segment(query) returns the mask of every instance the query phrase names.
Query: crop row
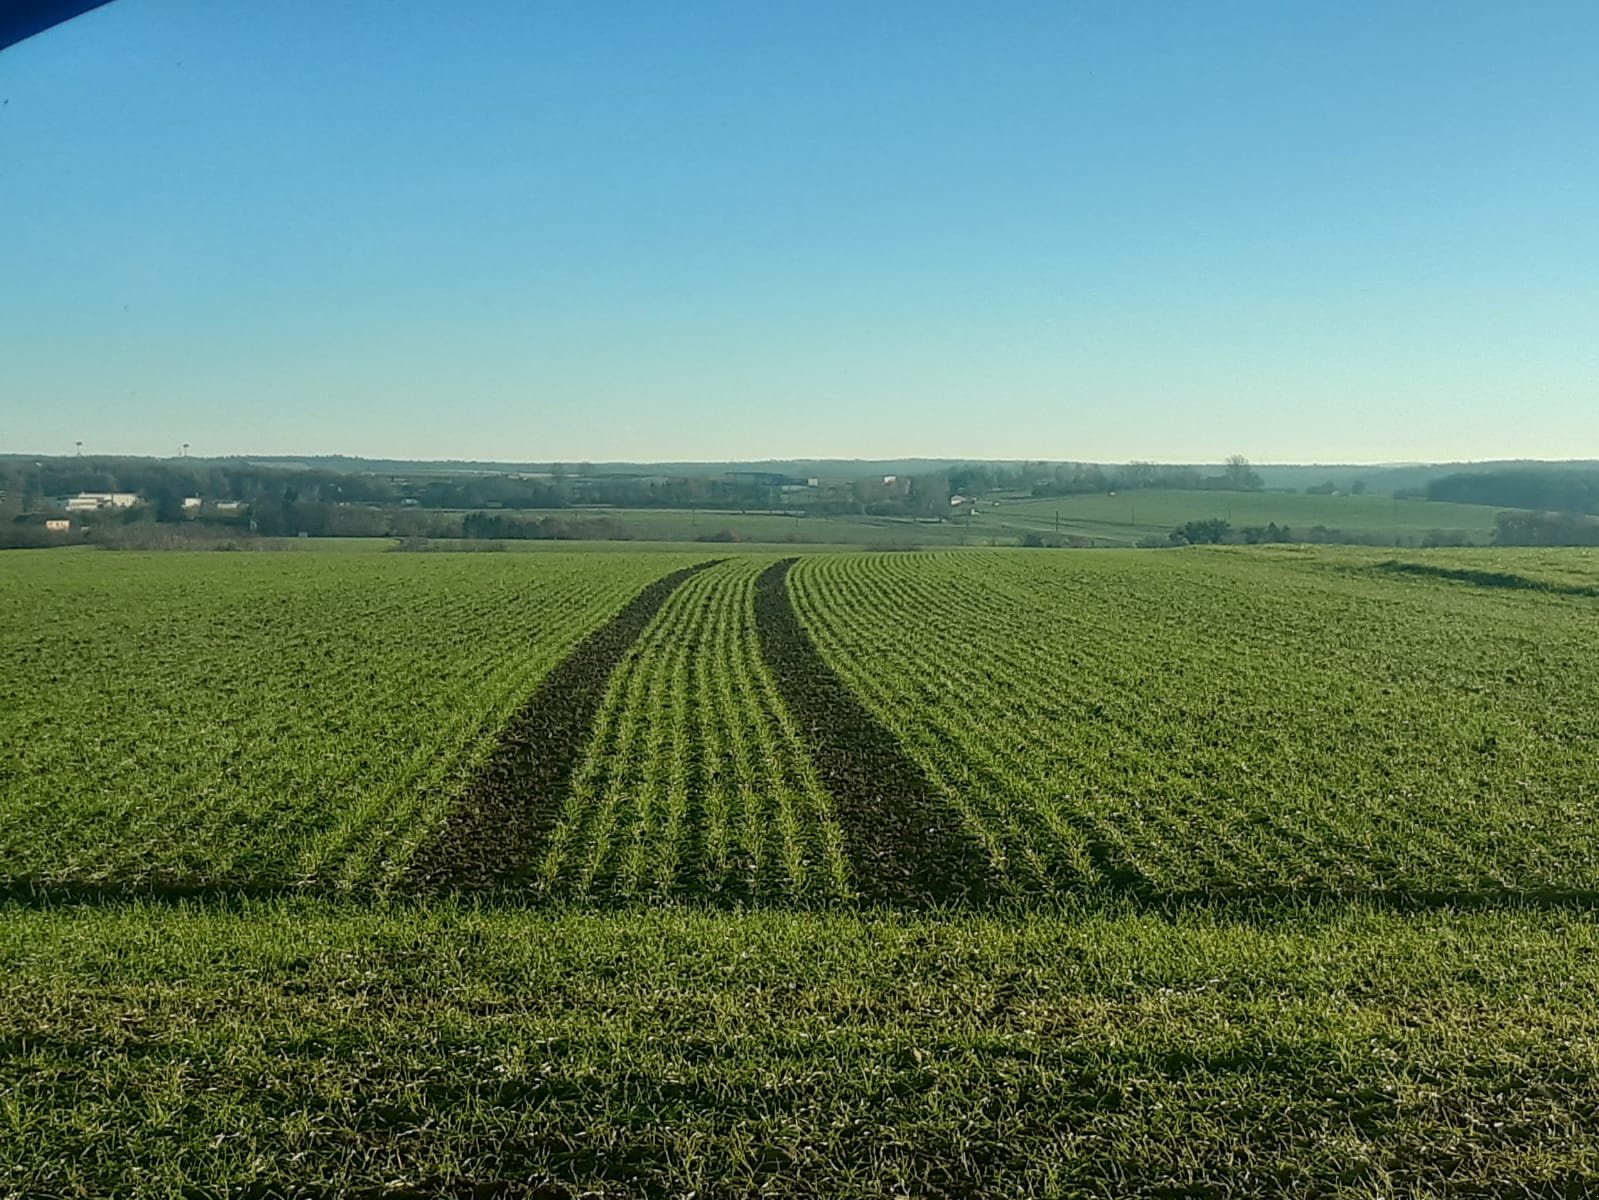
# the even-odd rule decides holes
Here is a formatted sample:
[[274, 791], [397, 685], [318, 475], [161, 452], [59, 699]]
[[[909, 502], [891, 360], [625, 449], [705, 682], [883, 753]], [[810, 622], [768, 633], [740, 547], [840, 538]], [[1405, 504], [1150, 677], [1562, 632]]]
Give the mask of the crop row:
[[841, 834], [791, 717], [760, 657], [753, 600], [761, 562], [747, 558], [725, 561], [691, 578], [674, 593], [611, 680], [585, 757], [576, 774], [560, 821], [527, 879], [541, 894], [588, 898], [663, 898], [668, 897], [838, 899], [850, 888]]
[[0, 725], [0, 884], [177, 887], [223, 884], [358, 884], [390, 877], [450, 809], [511, 713], [550, 668], [650, 580], [691, 559], [664, 555], [415, 556], [405, 555], [96, 555], [9, 559], [0, 585]]
[[1109, 886], [1167, 895], [1398, 894], [1440, 902], [1512, 894], [1587, 894], [1599, 884], [1590, 838], [1598, 802], [1599, 611], [1590, 599], [1472, 587], [1448, 580], [1393, 576], [1339, 556], [1197, 552], [1180, 554], [839, 556], [804, 559], [791, 575], [797, 604], [825, 656], [897, 737], [986, 848], [1001, 891], [1036, 894]]

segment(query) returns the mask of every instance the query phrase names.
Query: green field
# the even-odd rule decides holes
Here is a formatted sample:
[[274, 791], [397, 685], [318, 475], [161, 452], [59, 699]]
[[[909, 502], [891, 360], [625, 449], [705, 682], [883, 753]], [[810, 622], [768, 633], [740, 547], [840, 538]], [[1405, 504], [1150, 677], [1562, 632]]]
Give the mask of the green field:
[[982, 841], [1006, 891], [1057, 893], [1110, 885], [1154, 895], [1552, 893], [1594, 891], [1599, 880], [1590, 831], [1599, 811], [1599, 660], [1593, 599], [1467, 585], [1390, 570], [1369, 555], [1234, 549], [1207, 552], [1075, 555], [1069, 565], [1018, 554], [813, 558], [794, 571], [802, 610], [828, 658], [913, 755]]
[[1475, 544], [1487, 545], [1498, 510], [1488, 506], [1371, 496], [1337, 495], [1322, 496], [1285, 492], [1138, 491], [1004, 501], [996, 508], [984, 508], [972, 526], [973, 534], [998, 530], [1071, 534], [1127, 545], [1150, 535], [1164, 535], [1187, 522], [1221, 518], [1237, 529], [1274, 524], [1287, 527], [1299, 541], [1310, 541], [1315, 527], [1338, 531], [1351, 539], [1385, 544], [1414, 545], [1438, 532], [1463, 535]]
[[0, 716], [7, 733], [0, 755], [0, 882], [177, 887], [373, 882], [402, 861], [449, 804], [514, 707], [550, 667], [645, 583], [682, 562], [672, 556], [545, 556], [537, 562], [495, 555], [342, 555], [100, 554], [13, 555], [0, 579], [0, 607], [10, 618], [0, 629]]
[[406, 1184], [430, 1191], [464, 1180], [556, 1183], [532, 1195], [677, 1196], [1584, 1195], [1599, 1174], [1599, 929], [1573, 913], [1381, 914], [1358, 908], [1264, 917], [1091, 911], [1004, 916], [718, 914], [645, 908], [625, 915], [554, 915], [443, 906], [386, 910], [297, 902], [209, 910], [151, 907], [9, 911], [0, 926], [0, 1178], [15, 1195], [179, 1195], [262, 1182], [329, 1189]]
[[1321, 496], [1290, 492], [1240, 492], [1149, 489], [1108, 495], [1101, 493], [1039, 499], [1015, 498], [982, 502], [975, 517], [941, 521], [855, 515], [814, 515], [673, 509], [591, 508], [568, 510], [574, 518], [603, 516], [615, 522], [633, 538], [694, 544], [733, 539], [776, 546], [894, 549], [1017, 544], [1030, 534], [1059, 535], [1102, 546], [1128, 546], [1150, 536], [1162, 537], [1187, 522], [1220, 517], [1238, 529], [1273, 524], [1289, 529], [1297, 541], [1344, 540], [1411, 547], [1441, 535], [1487, 546], [1498, 510], [1488, 506], [1345, 494]]
[[633, 538], [685, 542], [719, 542], [727, 540], [797, 546], [826, 545], [888, 549], [908, 547], [960, 544], [963, 530], [953, 523], [892, 517], [852, 516], [809, 516], [797, 509], [793, 514], [720, 510], [616, 508], [583, 508], [567, 510], [575, 518], [602, 516], [616, 520]]
[[1583, 1195], [1599, 1188], [1599, 857], [1599, 559], [1591, 552], [1261, 547], [1065, 554], [1020, 550], [808, 554], [702, 546], [524, 554], [11, 552], [0, 563], [0, 1196], [333, 1193], [656, 1196]]

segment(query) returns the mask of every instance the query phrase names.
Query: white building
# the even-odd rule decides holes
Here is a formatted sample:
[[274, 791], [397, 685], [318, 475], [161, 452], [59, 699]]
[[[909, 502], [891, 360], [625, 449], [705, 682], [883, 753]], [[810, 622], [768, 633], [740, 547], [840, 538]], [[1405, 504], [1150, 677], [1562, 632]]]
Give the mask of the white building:
[[109, 508], [129, 508], [138, 503], [139, 498], [136, 493], [113, 492], [107, 493], [80, 492], [77, 496], [68, 498], [65, 503], [66, 511], [92, 511]]

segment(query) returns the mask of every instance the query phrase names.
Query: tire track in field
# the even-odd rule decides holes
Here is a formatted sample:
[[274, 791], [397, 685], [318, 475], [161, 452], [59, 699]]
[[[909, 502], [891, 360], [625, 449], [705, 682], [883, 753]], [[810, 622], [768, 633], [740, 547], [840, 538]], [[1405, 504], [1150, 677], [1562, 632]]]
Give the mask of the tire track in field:
[[776, 563], [759, 576], [755, 598], [756, 624], [762, 655], [830, 797], [845, 837], [860, 895], [869, 901], [921, 904], [985, 899], [988, 888], [988, 865], [980, 845], [961, 827], [958, 816], [943, 801], [921, 770], [824, 660], [799, 619], [788, 592], [787, 577], [795, 558]]
[[709, 560], [672, 572], [644, 588], [609, 622], [588, 636], [548, 674], [510, 720], [491, 755], [456, 808], [433, 838], [418, 850], [407, 874], [410, 887], [423, 890], [481, 890], [509, 884], [533, 862], [534, 851], [557, 825], [574, 772], [594, 732], [595, 721], [611, 675], [668, 598], [686, 579], [722, 560]]

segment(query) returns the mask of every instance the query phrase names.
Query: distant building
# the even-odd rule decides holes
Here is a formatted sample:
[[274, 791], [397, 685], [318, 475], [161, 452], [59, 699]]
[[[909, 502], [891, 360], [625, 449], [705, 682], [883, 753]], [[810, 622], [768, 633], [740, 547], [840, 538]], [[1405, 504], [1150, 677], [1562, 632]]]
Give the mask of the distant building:
[[897, 475], [891, 474], [885, 474], [882, 478], [882, 482], [884, 486], [894, 486], [897, 482]]
[[102, 493], [94, 492], [81, 492], [76, 496], [67, 498], [65, 502], [66, 511], [94, 511], [110, 508], [130, 508], [139, 502], [137, 493], [115, 492]]
[[220, 513], [235, 513], [244, 509], [245, 503], [238, 501], [219, 501], [214, 506], [216, 511]]
[[201, 497], [195, 496], [185, 497], [182, 502], [182, 508], [186, 511], [198, 511], [202, 505], [202, 501]]
[[45, 520], [44, 527], [48, 532], [70, 532], [72, 525], [71, 519], [63, 518], [50, 518]]

